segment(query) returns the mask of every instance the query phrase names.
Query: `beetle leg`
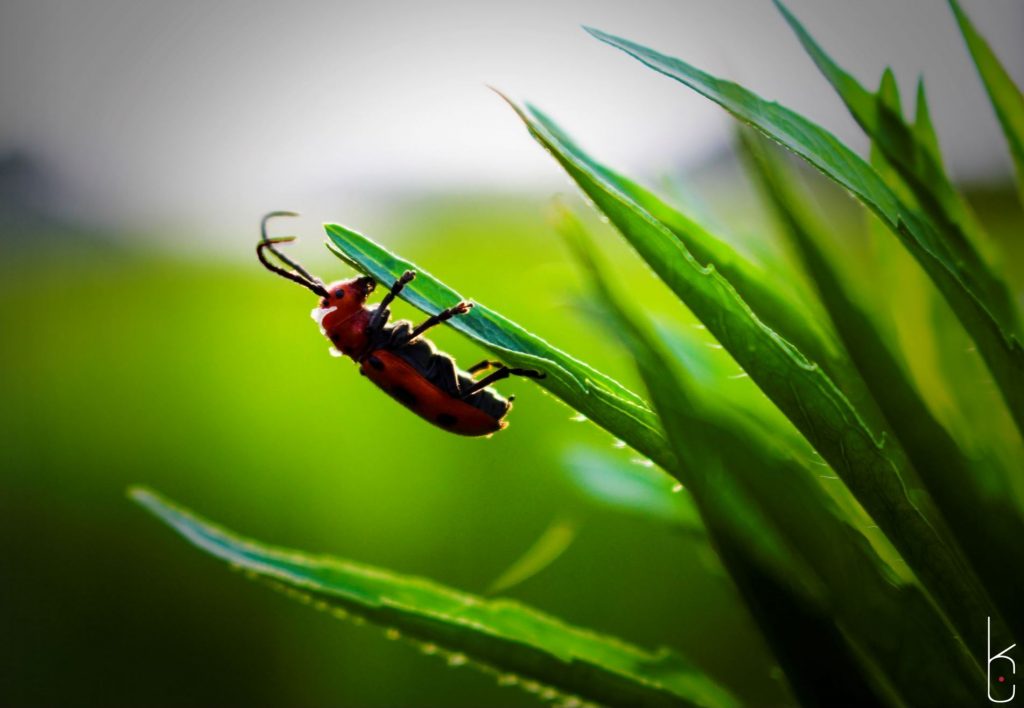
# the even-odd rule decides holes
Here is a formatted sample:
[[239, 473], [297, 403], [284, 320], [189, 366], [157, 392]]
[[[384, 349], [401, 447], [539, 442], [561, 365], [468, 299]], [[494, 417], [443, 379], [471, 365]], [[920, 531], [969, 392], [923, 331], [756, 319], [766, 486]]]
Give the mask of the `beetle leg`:
[[380, 330], [387, 322], [390, 315], [388, 307], [391, 303], [400, 293], [404, 287], [416, 277], [416, 273], [410, 270], [404, 272], [402, 276], [394, 282], [388, 293], [384, 297], [376, 309], [368, 325], [368, 329], [372, 331]]
[[452, 307], [430, 317], [414, 329], [409, 336], [408, 340], [402, 344], [412, 340], [431, 328], [448, 320], [456, 316], [468, 313], [473, 304], [463, 301]]
[[537, 379], [545, 378], [545, 374], [541, 372], [533, 370], [517, 368], [509, 368], [501, 364], [496, 372], [494, 372], [474, 383], [475, 384], [462, 394], [461, 398], [466, 399], [495, 382], [509, 377], [514, 375]]
[[503, 365], [499, 362], [487, 360], [483, 360], [467, 369], [465, 373], [474, 374], [492, 368], [499, 368]]

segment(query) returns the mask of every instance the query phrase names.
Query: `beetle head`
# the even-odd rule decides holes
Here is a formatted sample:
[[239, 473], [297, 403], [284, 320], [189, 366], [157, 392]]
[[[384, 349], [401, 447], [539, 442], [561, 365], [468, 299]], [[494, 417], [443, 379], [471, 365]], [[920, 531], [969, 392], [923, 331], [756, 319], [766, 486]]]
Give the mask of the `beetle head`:
[[376, 282], [373, 278], [365, 276], [332, 283], [326, 287], [327, 295], [321, 299], [320, 307], [325, 309], [330, 308], [335, 308], [338, 314], [333, 318], [344, 319], [362, 309], [365, 305], [368, 297], [376, 287]]

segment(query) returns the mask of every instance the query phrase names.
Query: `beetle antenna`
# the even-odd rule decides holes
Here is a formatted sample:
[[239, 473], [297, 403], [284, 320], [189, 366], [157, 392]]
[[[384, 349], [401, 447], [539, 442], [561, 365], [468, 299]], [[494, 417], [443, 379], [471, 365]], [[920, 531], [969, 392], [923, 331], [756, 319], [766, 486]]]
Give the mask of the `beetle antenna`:
[[272, 251], [277, 255], [277, 251], [272, 247], [276, 244], [294, 241], [294, 237], [284, 237], [261, 241], [257, 246], [257, 255], [261, 263], [269, 270], [283, 277], [299, 284], [305, 287], [321, 297], [328, 297], [328, 293], [325, 287], [319, 282], [312, 282], [298, 275], [271, 263], [267, 258], [264, 252], [265, 248]]
[[[272, 218], [278, 216], [297, 216], [296, 212], [284, 211], [277, 211], [266, 214], [261, 221], [261, 239], [256, 249], [259, 260], [267, 269], [285, 278], [302, 285], [321, 297], [328, 297], [328, 293], [322, 282], [310, 274], [306, 270], [283, 254], [274, 245], [289, 242], [296, 240], [294, 236], [275, 238], [269, 238], [267, 232], [267, 222]], [[267, 258], [263, 250], [268, 250], [283, 263], [295, 270], [298, 274], [291, 272], [271, 263]]]
[[[269, 249], [279, 260], [299, 273], [309, 281], [315, 283], [320, 283], [319, 279], [313, 276], [300, 265], [283, 254], [271, 244]], [[261, 236], [264, 243], [270, 241], [267, 234], [267, 223], [272, 218], [282, 216], [287, 216], [296, 217], [300, 215], [296, 212], [288, 211], [276, 211], [266, 214], [261, 221]]]

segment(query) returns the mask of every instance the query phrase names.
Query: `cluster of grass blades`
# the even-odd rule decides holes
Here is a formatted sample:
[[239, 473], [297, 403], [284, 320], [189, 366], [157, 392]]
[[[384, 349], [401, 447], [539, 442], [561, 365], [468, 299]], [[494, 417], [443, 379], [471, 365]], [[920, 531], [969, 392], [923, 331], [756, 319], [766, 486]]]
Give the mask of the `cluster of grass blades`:
[[[794, 704], [866, 706], [971, 705], [1008, 696], [1013, 683], [986, 685], [988, 646], [1003, 648], [1024, 635], [1024, 510], [1020, 501], [1021, 432], [1024, 428], [1024, 352], [1014, 290], [1000, 273], [998, 249], [945, 170], [921, 83], [913, 122], [903, 118], [895, 78], [887, 71], [877, 92], [868, 91], [835, 63], [781, 3], [779, 10], [871, 141], [872, 159], [862, 159], [819, 125], [742, 87], [638, 44], [592, 29], [591, 34], [721, 105], [742, 123], [739, 146], [775, 220], [765, 230], [779, 233], [817, 299], [809, 306], [706, 226], [649, 190], [591, 158], [539, 109], [512, 105], [528, 129], [648, 265], [722, 346], [681, 356], [687, 336], [658, 326], [628, 305], [581, 221], [566, 208], [558, 216], [558, 228], [584, 271], [603, 322], [631, 355], [647, 390], [648, 400], [482, 305], [450, 325], [500, 359], [549, 374], [538, 384], [661, 468], [622, 470], [593, 450], [576, 449], [566, 459], [576, 482], [592, 498], [683, 531], [715, 549], [780, 665]], [[562, 622], [515, 603], [474, 596], [352, 562], [275, 549], [234, 535], [141, 488], [131, 497], [199, 548], [300, 599], [339, 615], [361, 617], [455, 664], [469, 664], [562, 705], [734, 706], [736, 686], [723, 685], [671, 650], [648, 651]], [[876, 218], [884, 237], [915, 260], [923, 276], [903, 284], [975, 348], [995, 387], [989, 416], [1006, 422], [990, 456], [966, 447], [964, 431], [936, 413], [882, 311], [859, 291], [855, 275], [835, 253], [830, 232], [806, 206], [793, 162], [777, 143], [857, 198]], [[430, 315], [456, 303], [461, 296], [428, 273], [348, 228], [328, 224], [329, 247], [354, 268], [387, 283], [410, 267], [421, 273], [401, 297]], [[1024, 99], [956, 1], [949, 4], [991, 99], [1024, 185]], [[694, 360], [743, 368], [756, 404], [694, 373]], [[934, 352], [953, 400], [973, 395], [943, 352]]]

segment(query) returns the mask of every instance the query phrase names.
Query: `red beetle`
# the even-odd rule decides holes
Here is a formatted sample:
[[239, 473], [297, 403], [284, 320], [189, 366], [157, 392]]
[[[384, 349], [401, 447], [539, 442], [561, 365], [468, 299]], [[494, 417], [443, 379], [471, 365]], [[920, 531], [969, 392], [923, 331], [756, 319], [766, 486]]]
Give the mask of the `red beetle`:
[[[432, 342], [421, 336], [429, 329], [471, 309], [473, 303], [463, 302], [430, 317], [417, 327], [405, 319], [388, 325], [391, 302], [417, 274], [408, 270], [396, 281], [376, 308], [367, 307], [367, 298], [377, 285], [373, 278], [364, 276], [326, 285], [275, 248], [276, 244], [293, 241], [294, 237], [268, 238], [266, 228], [269, 219], [276, 216], [296, 216], [294, 212], [271, 212], [261, 222], [262, 238], [256, 249], [258, 258], [267, 269], [309, 289], [322, 299], [313, 313], [323, 332], [341, 354], [349, 356], [360, 365], [360, 372], [397, 401], [427, 421], [453, 433], [469, 436], [489, 435], [507, 426], [505, 418], [515, 397], [503, 398], [488, 385], [513, 375], [543, 379], [544, 374], [537, 371], [508, 367], [500, 363], [485, 360], [463, 372], [459, 370], [452, 357], [436, 349]], [[267, 260], [267, 250], [292, 270], [279, 267]], [[478, 380], [472, 375], [496, 367], [494, 372]]]

